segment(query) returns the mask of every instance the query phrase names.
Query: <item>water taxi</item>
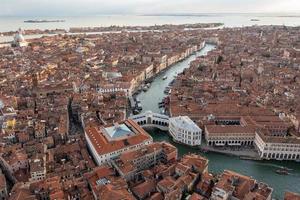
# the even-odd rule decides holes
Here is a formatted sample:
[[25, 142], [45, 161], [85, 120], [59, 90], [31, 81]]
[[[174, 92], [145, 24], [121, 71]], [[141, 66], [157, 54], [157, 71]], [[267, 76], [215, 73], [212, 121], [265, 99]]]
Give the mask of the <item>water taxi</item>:
[[274, 171], [276, 172], [275, 173], [279, 174], [280, 175], [289, 175], [289, 174], [288, 170], [282, 169], [278, 169]]

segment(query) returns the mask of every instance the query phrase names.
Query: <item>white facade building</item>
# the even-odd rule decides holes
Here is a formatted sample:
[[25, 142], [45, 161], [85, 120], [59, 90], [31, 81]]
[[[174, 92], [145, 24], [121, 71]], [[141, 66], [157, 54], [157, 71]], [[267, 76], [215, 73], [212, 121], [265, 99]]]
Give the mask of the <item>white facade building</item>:
[[29, 180], [32, 181], [39, 181], [45, 179], [46, 175], [46, 169], [45, 162], [46, 158], [44, 157], [43, 156], [43, 160], [39, 159], [32, 160], [30, 163], [30, 174], [31, 176]]
[[187, 116], [180, 116], [178, 117], [174, 117], [169, 119], [169, 132], [172, 137], [173, 137], [174, 141], [182, 143], [188, 145], [192, 146], [201, 145], [202, 130]]
[[115, 84], [110, 84], [102, 85], [97, 89], [98, 93], [104, 94], [105, 93], [110, 93], [125, 92], [126, 96], [131, 95], [132, 91], [131, 87], [130, 89], [130, 84], [128, 83], [119, 83]]
[[266, 159], [285, 160], [295, 160], [300, 161], [300, 139], [288, 137], [282, 137], [266, 136], [261, 132], [256, 132], [255, 137], [255, 146], [258, 151], [259, 155], [262, 159]]

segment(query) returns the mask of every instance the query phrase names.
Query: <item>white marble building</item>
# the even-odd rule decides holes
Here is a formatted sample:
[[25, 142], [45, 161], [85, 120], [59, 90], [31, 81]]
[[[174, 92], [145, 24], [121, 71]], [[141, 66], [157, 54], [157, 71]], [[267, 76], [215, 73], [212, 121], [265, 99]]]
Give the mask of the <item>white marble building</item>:
[[194, 146], [201, 145], [202, 130], [187, 116], [180, 116], [178, 117], [174, 117], [169, 119], [169, 132], [170, 134], [173, 138], [175, 142], [179, 142], [187, 145]]
[[286, 137], [281, 137], [267, 136], [263, 133], [258, 131], [255, 135], [255, 139], [254, 143], [256, 148], [258, 151], [260, 158], [270, 160], [268, 159], [283, 160], [295, 160], [300, 161], [300, 139], [296, 138]]

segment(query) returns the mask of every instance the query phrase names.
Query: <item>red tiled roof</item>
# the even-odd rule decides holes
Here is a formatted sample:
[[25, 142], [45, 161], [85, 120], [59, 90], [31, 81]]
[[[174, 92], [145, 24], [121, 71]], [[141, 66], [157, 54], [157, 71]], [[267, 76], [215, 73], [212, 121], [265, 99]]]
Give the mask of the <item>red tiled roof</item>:
[[87, 135], [92, 143], [98, 154], [106, 154], [110, 152], [113, 152], [117, 150], [122, 149], [128, 146], [131, 146], [136, 145], [142, 143], [146, 140], [148, 140], [152, 139], [150, 135], [143, 130], [139, 125], [132, 120], [129, 119], [124, 122], [127, 126], [131, 128], [131, 129], [135, 134], [132, 136], [130, 136], [126, 139], [110, 141], [108, 141], [101, 131], [96, 127], [87, 127], [85, 131]]

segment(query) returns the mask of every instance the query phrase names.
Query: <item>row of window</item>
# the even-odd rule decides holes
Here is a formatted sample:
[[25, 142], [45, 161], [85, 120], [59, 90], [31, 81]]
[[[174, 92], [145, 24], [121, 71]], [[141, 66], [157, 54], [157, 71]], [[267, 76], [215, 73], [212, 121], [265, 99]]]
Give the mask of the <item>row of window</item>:
[[108, 92], [121, 91], [128, 91], [128, 90], [120, 88], [115, 88], [113, 89], [100, 89], [97, 91], [102, 92]]
[[178, 140], [181, 141], [183, 143], [191, 145], [197, 145], [201, 143], [198, 141], [193, 141], [182, 139], [183, 140]]
[[[100, 155], [100, 163], [104, 163], [110, 161], [111, 158], [115, 156], [119, 155], [123, 152], [125, 152], [129, 149], [132, 150], [130, 149], [134, 149], [138, 148], [142, 146], [144, 146], [151, 143], [149, 140], [148, 142], [139, 144], [134, 146], [131, 146], [128, 148], [121, 149], [117, 151], [109, 153], [109, 154]], [[104, 159], [102, 161], [102, 158], [106, 158]]]
[[[200, 132], [196, 131], [198, 132], [193, 132], [185, 130], [181, 128], [176, 129], [179, 130], [177, 131], [184, 134], [193, 135], [198, 135], [202, 133]], [[174, 129], [178, 128], [173, 125], [171, 125]]]
[[[218, 133], [218, 136], [226, 137], [230, 136], [234, 137], [245, 136], [246, 135], [247, 136], [251, 135], [249, 136], [254, 137], [254, 134], [252, 133]], [[209, 132], [206, 132], [206, 136], [207, 135], [211, 137], [212, 137], [214, 136], [210, 136]]]
[[300, 144], [271, 144], [271, 146], [276, 147], [281, 147], [290, 148], [288, 147], [295, 148], [300, 148]]
[[201, 136], [195, 136], [193, 137], [185, 135], [178, 134], [178, 138], [183, 138], [191, 140], [192, 138], [192, 140], [196, 140], [201, 139]]
[[255, 138], [251, 137], [237, 137], [239, 138], [233, 137], [210, 137], [206, 139], [211, 140], [228, 140], [226, 141], [231, 140], [242, 140], [240, 141], [247, 140], [252, 140]]
[[296, 152], [300, 152], [300, 148], [295, 149], [293, 148], [275, 148], [269, 147], [271, 148], [266, 147], [265, 150], [268, 151], [266, 150], [273, 151], [289, 151]]

